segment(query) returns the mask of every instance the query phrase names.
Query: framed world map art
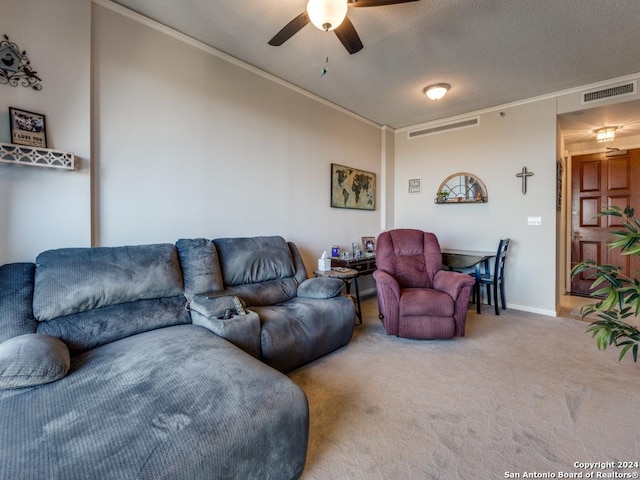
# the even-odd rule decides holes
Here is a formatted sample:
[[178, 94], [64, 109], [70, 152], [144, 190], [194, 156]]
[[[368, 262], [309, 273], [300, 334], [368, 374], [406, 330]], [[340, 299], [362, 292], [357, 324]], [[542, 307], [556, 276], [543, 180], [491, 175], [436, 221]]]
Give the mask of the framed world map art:
[[375, 210], [376, 188], [376, 177], [375, 173], [365, 171], [346, 166], [335, 164], [331, 164], [331, 207], [341, 208], [371, 210]]

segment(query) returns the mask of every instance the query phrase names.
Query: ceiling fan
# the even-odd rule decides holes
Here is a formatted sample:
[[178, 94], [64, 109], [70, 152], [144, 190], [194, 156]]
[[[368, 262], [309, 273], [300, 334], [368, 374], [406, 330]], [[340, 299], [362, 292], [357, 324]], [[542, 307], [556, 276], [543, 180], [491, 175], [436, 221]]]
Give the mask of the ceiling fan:
[[308, 0], [307, 10], [296, 17], [277, 33], [267, 44], [274, 46], [280, 46], [310, 22], [320, 29], [326, 31], [333, 30], [340, 41], [351, 55], [363, 49], [363, 45], [353, 25], [346, 14], [348, 7], [376, 7], [410, 2], [419, 0]]

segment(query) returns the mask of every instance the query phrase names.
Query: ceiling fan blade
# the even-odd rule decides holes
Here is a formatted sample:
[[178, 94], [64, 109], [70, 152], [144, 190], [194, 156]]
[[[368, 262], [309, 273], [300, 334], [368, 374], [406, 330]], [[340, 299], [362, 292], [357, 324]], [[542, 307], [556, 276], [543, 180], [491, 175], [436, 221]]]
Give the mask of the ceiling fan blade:
[[362, 49], [363, 45], [353, 25], [347, 16], [345, 18], [339, 27], [334, 30], [335, 34], [350, 54], [356, 53]]
[[349, 7], [373, 7], [398, 4], [416, 1], [419, 0], [351, 0], [348, 4]]
[[305, 11], [296, 17], [283, 28], [270, 40], [269, 40], [268, 44], [274, 46], [280, 46], [310, 22], [307, 12]]

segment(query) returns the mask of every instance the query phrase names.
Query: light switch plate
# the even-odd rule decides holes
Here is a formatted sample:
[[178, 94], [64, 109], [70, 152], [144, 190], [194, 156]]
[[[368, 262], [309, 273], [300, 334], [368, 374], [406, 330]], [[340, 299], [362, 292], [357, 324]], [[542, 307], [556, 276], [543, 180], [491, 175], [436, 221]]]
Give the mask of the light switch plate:
[[537, 216], [539, 217], [528, 217], [528, 225], [539, 226], [541, 225], [541, 217]]

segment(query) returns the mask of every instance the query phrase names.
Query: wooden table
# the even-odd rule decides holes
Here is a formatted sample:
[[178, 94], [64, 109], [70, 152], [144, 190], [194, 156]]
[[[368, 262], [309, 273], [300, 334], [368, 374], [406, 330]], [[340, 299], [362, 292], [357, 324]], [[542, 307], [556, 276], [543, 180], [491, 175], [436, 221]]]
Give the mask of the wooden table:
[[497, 252], [442, 248], [443, 265], [451, 270], [458, 271], [473, 268], [476, 281], [474, 287], [476, 298], [477, 313], [481, 314], [481, 299], [480, 295], [481, 291], [480, 287], [481, 265], [487, 275], [490, 271], [490, 259], [496, 257]]
[[375, 253], [367, 253], [363, 253], [358, 259], [350, 258], [331, 257], [331, 267], [344, 267], [356, 270], [358, 271], [360, 275], [365, 275], [372, 274], [376, 269], [376, 262]]

